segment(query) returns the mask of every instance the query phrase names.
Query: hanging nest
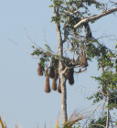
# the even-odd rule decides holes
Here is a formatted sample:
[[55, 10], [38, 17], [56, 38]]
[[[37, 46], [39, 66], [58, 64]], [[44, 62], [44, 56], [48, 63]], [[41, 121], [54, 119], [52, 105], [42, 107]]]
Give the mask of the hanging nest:
[[58, 79], [58, 75], [59, 77], [58, 70], [55, 70], [55, 77], [54, 77], [57, 81]]
[[72, 85], [74, 84], [74, 68], [70, 68], [65, 74], [66, 79], [68, 79], [69, 84]]
[[61, 85], [60, 80], [59, 78], [58, 88], [57, 89], [60, 94], [61, 92]]
[[55, 78], [58, 71], [57, 72], [58, 66], [58, 59], [57, 59], [53, 57], [52, 56], [50, 63], [50, 65], [48, 69], [48, 74], [50, 78], [54, 79]]
[[50, 68], [49, 66], [48, 73], [49, 77], [53, 79], [54, 77], [55, 79], [55, 71], [53, 66], [51, 66]]
[[55, 92], [57, 89], [57, 84], [58, 76], [58, 72], [59, 71], [55, 70], [55, 76], [52, 81], [52, 88]]
[[37, 72], [39, 76], [43, 76], [43, 68], [41, 64], [39, 62], [38, 65]]
[[68, 80], [69, 84], [72, 85], [74, 84], [74, 77], [73, 77], [69, 79]]
[[57, 79], [54, 78], [52, 81], [52, 88], [55, 92], [57, 89]]
[[80, 60], [79, 58], [80, 64], [80, 66], [83, 67], [87, 67], [88, 65], [86, 54], [82, 52], [80, 55]]
[[49, 74], [46, 74], [45, 85], [44, 91], [47, 93], [49, 93], [51, 91], [50, 86], [50, 79], [48, 75]]

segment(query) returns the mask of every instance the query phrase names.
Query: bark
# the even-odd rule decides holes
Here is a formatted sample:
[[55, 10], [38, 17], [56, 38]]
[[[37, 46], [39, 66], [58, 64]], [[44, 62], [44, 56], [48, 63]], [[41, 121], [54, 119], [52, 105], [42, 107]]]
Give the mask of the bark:
[[[68, 118], [67, 111], [67, 94], [66, 83], [66, 79], [63, 72], [63, 65], [61, 59], [62, 61], [63, 55], [63, 43], [61, 33], [60, 25], [57, 21], [56, 26], [57, 35], [58, 47], [58, 54], [60, 58], [59, 59], [59, 70], [58, 68], [59, 72], [60, 83], [61, 89], [61, 107], [62, 121], [63, 125], [67, 120]], [[54, 10], [57, 17], [58, 16], [59, 16], [58, 12], [55, 11], [57, 10]]]
[[62, 120], [63, 125], [66, 121], [67, 123], [68, 118], [67, 111], [67, 94], [66, 81], [65, 76], [64, 78], [63, 74], [60, 74], [61, 84], [61, 111], [63, 122]]

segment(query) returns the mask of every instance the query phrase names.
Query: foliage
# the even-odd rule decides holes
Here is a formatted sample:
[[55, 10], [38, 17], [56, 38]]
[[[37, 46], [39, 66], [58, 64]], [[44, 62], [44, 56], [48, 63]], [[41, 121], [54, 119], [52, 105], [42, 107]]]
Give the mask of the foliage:
[[[50, 7], [53, 8], [54, 12], [54, 14], [52, 17], [51, 21], [58, 25], [61, 33], [63, 47], [66, 47], [67, 44], [67, 49], [65, 52], [63, 48], [63, 53], [65, 53], [62, 58], [57, 54], [53, 52], [48, 44], [45, 44], [46, 48], [47, 49], [38, 48], [33, 46], [34, 50], [32, 54], [34, 56], [38, 56], [40, 61], [40, 63], [43, 67], [45, 69], [54, 63], [53, 59], [57, 61], [62, 60], [64, 67], [68, 67], [69, 68], [74, 67], [72, 68], [79, 67], [80, 71], [83, 68], [88, 66], [88, 61], [92, 60], [92, 59], [97, 57], [99, 63], [102, 62], [103, 59], [108, 60], [109, 60], [109, 58], [107, 54], [109, 50], [107, 47], [100, 43], [99, 42], [98, 40], [93, 37], [90, 25], [88, 22], [84, 24], [78, 28], [74, 28], [74, 25], [82, 19], [83, 18], [92, 15], [92, 11], [89, 9], [93, 6], [98, 10], [104, 10], [105, 8], [104, 3], [100, 2], [98, 2], [95, 0], [49, 0], [52, 2], [51, 3]], [[103, 63], [103, 65], [107, 64], [105, 60]], [[108, 65], [112, 65], [109, 61]], [[102, 58], [102, 55], [106, 55], [104, 56]]]
[[[107, 67], [104, 67], [103, 68], [107, 69], [103, 71], [105, 72], [102, 72], [101, 76], [97, 77], [92, 77], [97, 81], [98, 81], [100, 85], [98, 89], [100, 90], [88, 99], [92, 99], [93, 97], [93, 102], [95, 103], [100, 101], [101, 100], [106, 99], [107, 96], [109, 96], [109, 105], [112, 109], [112, 106], [117, 107], [117, 72], [114, 71], [114, 68], [111, 67], [111, 64], [109, 69], [107, 68], [108, 66], [107, 64]], [[105, 62], [104, 59], [103, 62]]]
[[96, 119], [98, 120], [92, 119], [88, 126], [88, 128], [104, 128], [106, 124], [106, 116], [102, 116], [104, 117], [100, 117], [99, 119]]
[[[103, 118], [99, 118], [98, 121], [100, 122], [97, 122], [94, 118], [93, 122], [95, 126], [95, 124], [103, 125], [103, 126], [97, 126], [97, 128], [101, 127], [109, 125], [107, 126], [109, 126], [111, 118], [111, 112], [113, 109], [117, 109], [117, 73], [116, 66], [117, 66], [116, 59], [117, 56], [115, 51], [115, 53], [109, 51], [109, 52], [104, 51], [102, 55], [98, 59], [98, 65], [99, 69], [103, 70], [102, 71], [100, 76], [93, 77], [97, 82], [98, 80], [99, 85], [98, 90], [95, 94], [88, 98], [89, 99], [93, 99], [93, 103], [97, 103], [101, 101], [101, 100], [105, 101], [105, 109], [107, 109], [106, 118], [105, 116], [103, 120]], [[89, 127], [93, 128], [92, 123], [92, 122], [91, 120]], [[103, 122], [104, 120], [105, 118], [105, 122]]]

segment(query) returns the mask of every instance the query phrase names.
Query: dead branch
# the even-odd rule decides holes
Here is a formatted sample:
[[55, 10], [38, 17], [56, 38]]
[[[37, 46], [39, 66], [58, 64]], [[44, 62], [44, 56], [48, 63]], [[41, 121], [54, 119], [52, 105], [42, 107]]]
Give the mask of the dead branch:
[[81, 73], [86, 71], [88, 69], [86, 68], [83, 70], [79, 69], [79, 71], [75, 71], [75, 73]]
[[83, 24], [87, 22], [91, 22], [99, 19], [112, 13], [117, 11], [117, 8], [112, 8], [114, 9], [107, 10], [98, 15], [95, 15], [87, 18], [81, 19], [75, 26], [74, 24], [74, 28], [77, 28]]
[[100, 124], [92, 124], [92, 126], [99, 126], [105, 128], [105, 126]]
[[69, 127], [70, 128], [76, 123], [79, 121], [84, 119], [84, 117], [82, 116], [80, 117], [79, 117], [76, 119], [72, 121], [69, 121], [64, 124], [64, 127]]

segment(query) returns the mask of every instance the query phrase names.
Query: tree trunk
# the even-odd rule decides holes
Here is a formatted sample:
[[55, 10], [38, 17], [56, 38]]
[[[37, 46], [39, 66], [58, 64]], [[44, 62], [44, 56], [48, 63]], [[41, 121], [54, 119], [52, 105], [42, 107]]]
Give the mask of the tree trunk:
[[61, 111], [63, 123], [62, 121], [63, 125], [66, 121], [67, 122], [68, 117], [67, 114], [67, 94], [66, 81], [65, 76], [64, 78], [63, 74], [60, 74], [61, 90]]
[[[109, 107], [108, 109], [109, 101], [109, 96], [107, 96], [107, 114], [106, 123], [106, 127], [104, 128], [109, 128], [109, 122], [110, 124], [109, 120], [110, 122], [109, 115]], [[108, 95], [108, 94], [107, 93], [107, 95]]]
[[58, 68], [59, 72], [59, 76], [61, 89], [61, 107], [62, 121], [63, 124], [66, 122], [68, 117], [67, 116], [67, 93], [66, 84], [66, 80], [62, 71], [63, 71], [63, 64], [61, 60], [63, 57], [63, 45], [62, 38], [61, 34], [60, 25], [59, 23], [56, 23], [57, 38], [58, 42], [58, 54], [60, 58], [59, 59], [59, 70]]

